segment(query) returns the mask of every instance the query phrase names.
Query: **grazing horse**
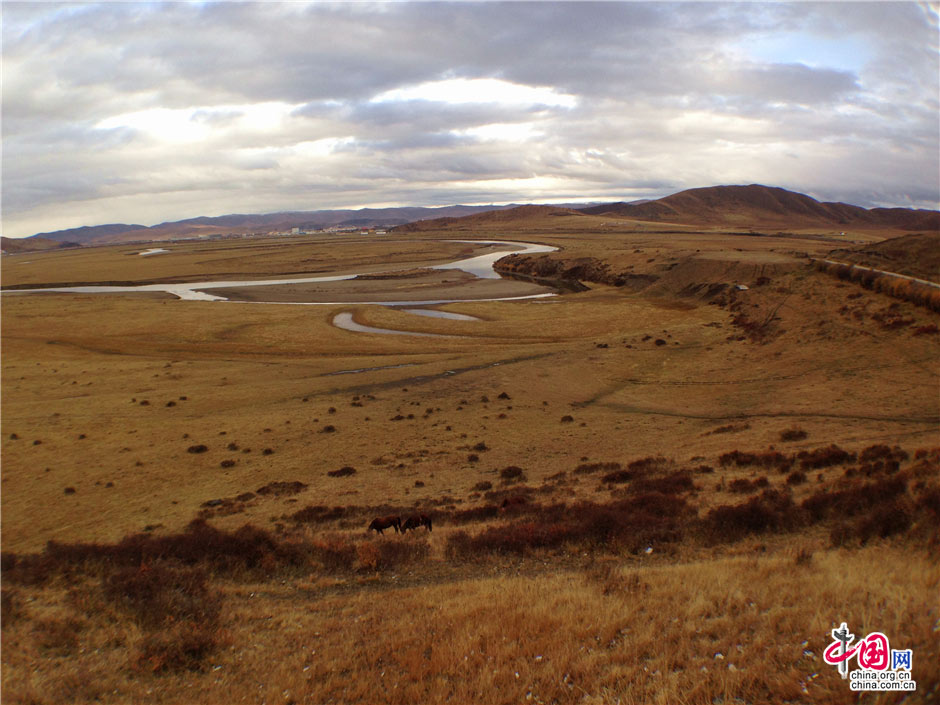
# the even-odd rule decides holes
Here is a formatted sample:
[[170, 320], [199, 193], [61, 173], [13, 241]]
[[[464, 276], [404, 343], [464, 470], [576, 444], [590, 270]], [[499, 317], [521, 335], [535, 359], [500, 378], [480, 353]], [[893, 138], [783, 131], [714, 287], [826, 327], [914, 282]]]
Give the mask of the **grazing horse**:
[[368, 530], [375, 530], [378, 534], [382, 534], [384, 530], [391, 527], [394, 528], [396, 533], [398, 533], [402, 530], [400, 517], [392, 515], [384, 517], [376, 518], [369, 525]]
[[410, 529], [416, 529], [420, 526], [425, 526], [429, 533], [432, 529], [432, 522], [429, 516], [422, 514], [409, 516], [404, 522], [401, 529], [402, 533], [404, 533]]

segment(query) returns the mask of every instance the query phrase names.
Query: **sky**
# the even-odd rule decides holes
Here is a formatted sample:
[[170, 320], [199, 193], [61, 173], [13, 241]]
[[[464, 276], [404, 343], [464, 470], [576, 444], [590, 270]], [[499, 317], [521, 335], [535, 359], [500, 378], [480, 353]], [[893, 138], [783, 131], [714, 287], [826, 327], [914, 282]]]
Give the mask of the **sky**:
[[940, 58], [937, 3], [516, 2], [254, 3], [22, 3], [2, 2], [2, 227], [7, 238], [106, 222], [150, 225], [197, 216], [343, 208], [477, 204], [630, 201], [711, 185], [760, 183], [863, 206], [940, 207]]

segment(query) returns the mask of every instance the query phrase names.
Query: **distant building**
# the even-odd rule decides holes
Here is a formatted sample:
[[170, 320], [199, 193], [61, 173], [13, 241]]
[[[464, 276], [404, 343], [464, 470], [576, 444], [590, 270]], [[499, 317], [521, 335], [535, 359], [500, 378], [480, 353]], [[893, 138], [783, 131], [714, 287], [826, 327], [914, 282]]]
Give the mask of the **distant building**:
[[293, 227], [291, 231], [291, 234], [296, 235], [300, 234], [301, 231], [299, 227]]

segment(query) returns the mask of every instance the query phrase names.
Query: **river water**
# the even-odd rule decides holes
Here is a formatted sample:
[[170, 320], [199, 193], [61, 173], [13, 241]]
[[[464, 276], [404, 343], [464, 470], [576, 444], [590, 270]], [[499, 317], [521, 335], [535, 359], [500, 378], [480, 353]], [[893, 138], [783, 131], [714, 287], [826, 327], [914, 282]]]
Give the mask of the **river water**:
[[[200, 301], [229, 301], [224, 297], [212, 294], [205, 290], [226, 288], [300, 284], [341, 281], [354, 279], [358, 274], [332, 276], [274, 279], [213, 281], [150, 284], [131, 286], [88, 286], [9, 290], [3, 294], [47, 293], [51, 292], [66, 293], [90, 293], [94, 294], [159, 292], [172, 294], [183, 300]], [[543, 245], [510, 241], [480, 240], [449, 240], [453, 242], [477, 244], [496, 244], [519, 249], [490, 253], [430, 267], [439, 270], [457, 269], [468, 272], [480, 278], [499, 279], [500, 275], [492, 268], [495, 261], [509, 254], [531, 254], [555, 251], [554, 247]], [[277, 302], [291, 305], [352, 305], [419, 306], [461, 302], [469, 299], [354, 302]], [[539, 295], [504, 297], [481, 300], [488, 301], [500, 301], [547, 297], [555, 294], [537, 294]]]

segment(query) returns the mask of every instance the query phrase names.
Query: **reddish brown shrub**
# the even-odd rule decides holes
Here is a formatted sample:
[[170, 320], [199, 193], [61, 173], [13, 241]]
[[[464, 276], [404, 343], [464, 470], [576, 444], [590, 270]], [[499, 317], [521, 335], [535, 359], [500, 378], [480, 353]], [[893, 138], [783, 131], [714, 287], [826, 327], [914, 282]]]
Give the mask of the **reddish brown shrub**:
[[499, 515], [499, 506], [495, 504], [488, 504], [477, 507], [453, 512], [449, 515], [450, 521], [455, 524], [460, 524], [491, 519]]
[[627, 482], [634, 478], [634, 473], [628, 470], [618, 470], [613, 472], [605, 474], [602, 478], [602, 482], [617, 484]]
[[627, 466], [629, 470], [638, 473], [646, 473], [664, 469], [670, 465], [671, 461], [661, 456], [651, 456], [632, 461]]
[[867, 463], [880, 460], [884, 460], [901, 462], [906, 461], [909, 457], [908, 453], [898, 446], [890, 447], [883, 444], [877, 444], [865, 448], [858, 456], [859, 461]]
[[85, 626], [84, 622], [74, 617], [48, 617], [38, 619], [33, 623], [32, 630], [34, 638], [38, 646], [49, 656], [68, 657], [79, 645], [79, 637]]
[[256, 490], [257, 494], [264, 495], [272, 495], [277, 496], [297, 494], [307, 489], [308, 485], [299, 481], [276, 481], [268, 484]]
[[331, 522], [346, 516], [346, 512], [345, 508], [339, 506], [331, 508], [324, 505], [310, 505], [290, 515], [288, 518], [298, 523], [309, 523], [314, 524]]
[[609, 471], [614, 471], [622, 469], [620, 463], [616, 462], [597, 462], [593, 463], [586, 463], [578, 465], [574, 470], [574, 474], [588, 474], [604, 470]]
[[799, 514], [789, 495], [773, 489], [769, 489], [742, 504], [721, 506], [711, 510], [701, 524], [704, 533], [712, 540], [718, 542], [731, 542], [736, 541], [750, 534], [791, 530], [797, 527], [800, 522]]
[[848, 517], [867, 512], [880, 503], [896, 498], [906, 492], [907, 486], [906, 479], [900, 476], [896, 476], [871, 483], [861, 484], [842, 490], [830, 492], [823, 491], [818, 492], [804, 500], [801, 505], [809, 514], [812, 521], [821, 521], [830, 517]]
[[802, 440], [806, 439], [808, 434], [805, 430], [793, 426], [792, 428], [786, 429], [780, 432], [780, 440], [783, 442], [789, 442]]
[[678, 494], [696, 489], [695, 488], [692, 479], [691, 471], [686, 470], [680, 470], [662, 477], [639, 477], [632, 484], [630, 489], [635, 492], [656, 492], [666, 494]]
[[728, 491], [736, 493], [749, 493], [757, 491], [757, 486], [750, 479], [744, 478], [737, 478], [728, 483]]
[[787, 484], [792, 485], [797, 485], [806, 482], [807, 477], [805, 472], [799, 470], [795, 470], [788, 475], [786, 480]]
[[863, 545], [873, 538], [886, 538], [893, 535], [905, 532], [909, 529], [912, 522], [910, 507], [904, 502], [895, 499], [890, 502], [878, 504], [868, 513], [859, 517], [854, 528], [854, 534]]
[[355, 545], [339, 537], [329, 537], [315, 541], [312, 545], [312, 553], [315, 559], [327, 570], [333, 572], [350, 571], [357, 557], [357, 551]]
[[844, 450], [833, 444], [825, 448], [821, 448], [810, 451], [803, 451], [797, 454], [802, 469], [816, 469], [855, 462], [857, 455]]
[[719, 456], [719, 465], [724, 466], [734, 465], [740, 467], [754, 466], [777, 469], [781, 472], [788, 470], [792, 464], [793, 458], [777, 451], [753, 452], [743, 452], [735, 450]]
[[327, 475], [331, 477], [343, 477], [352, 475], [356, 473], [356, 469], [350, 466], [345, 466], [337, 470], [328, 471]]
[[219, 645], [219, 633], [217, 627], [189, 622], [172, 624], [163, 630], [150, 633], [140, 642], [136, 665], [139, 669], [157, 673], [185, 670], [200, 670], [205, 660]]
[[207, 576], [204, 570], [171, 565], [164, 562], [147, 562], [135, 567], [120, 569], [106, 578], [103, 585], [105, 594], [114, 604], [128, 612], [140, 626], [150, 629], [158, 628], [180, 621], [208, 624], [215, 624], [218, 620], [221, 603], [220, 595], [210, 590], [207, 584]]
[[500, 476], [506, 484], [507, 483], [525, 481], [526, 477], [523, 469], [517, 466], [508, 466], [499, 471]]
[[418, 562], [426, 558], [429, 553], [430, 547], [426, 539], [413, 539], [409, 540], [391, 539], [384, 539], [376, 541], [363, 543], [357, 548], [357, 555], [362, 565], [370, 570], [394, 570], [406, 565]]

